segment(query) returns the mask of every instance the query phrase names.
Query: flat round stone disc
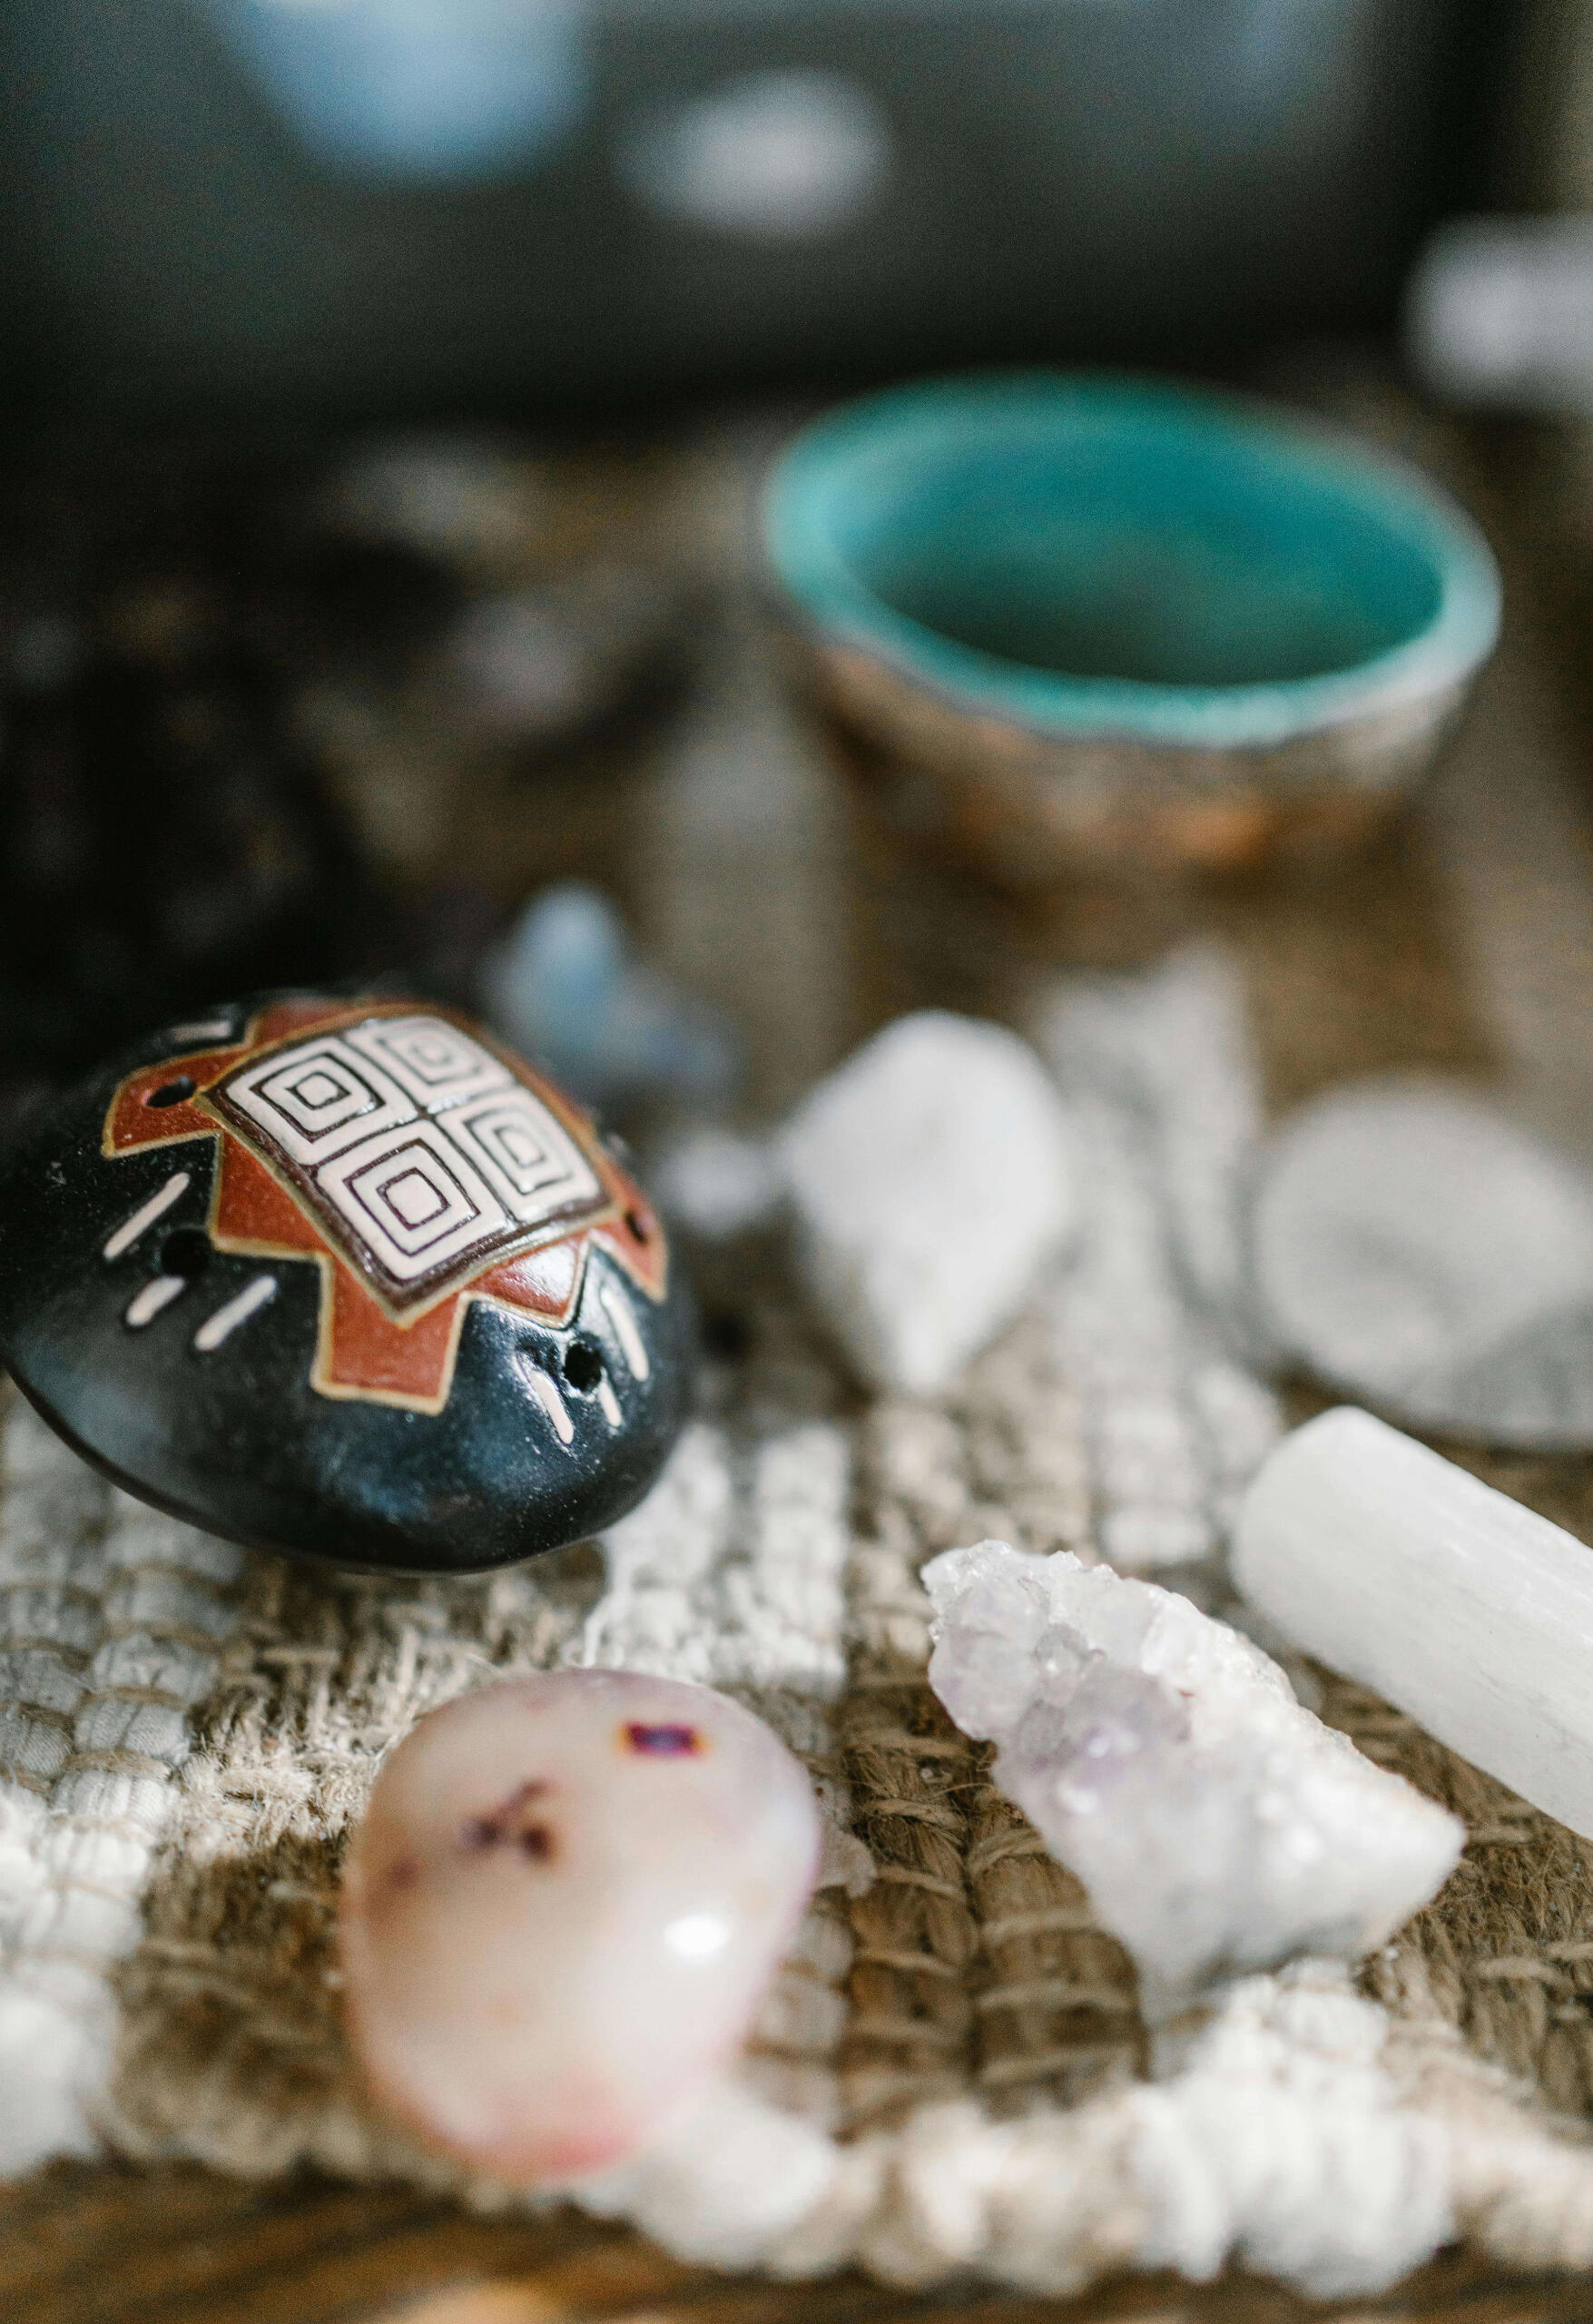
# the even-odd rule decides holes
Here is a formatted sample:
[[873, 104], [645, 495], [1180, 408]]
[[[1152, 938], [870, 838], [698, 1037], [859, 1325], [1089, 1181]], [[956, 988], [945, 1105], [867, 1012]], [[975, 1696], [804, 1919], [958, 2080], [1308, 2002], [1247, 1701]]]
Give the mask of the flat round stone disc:
[[467, 1020], [423, 1001], [290, 992], [241, 1003], [139, 1042], [31, 1121], [0, 1172], [0, 1352], [31, 1401], [79, 1450], [132, 1492], [209, 1531], [341, 1565], [403, 1571], [477, 1571], [556, 1548], [612, 1523], [643, 1496], [660, 1469], [690, 1405], [693, 1338], [689, 1298], [651, 1206], [580, 1108]]
[[1593, 1181], [1572, 1164], [1460, 1085], [1390, 1076], [1331, 1092], [1304, 1108], [1283, 1126], [1262, 1161], [1252, 1218], [1254, 1280], [1264, 1324], [1279, 1347], [1332, 1386], [1419, 1430], [1531, 1452], [1593, 1447]]

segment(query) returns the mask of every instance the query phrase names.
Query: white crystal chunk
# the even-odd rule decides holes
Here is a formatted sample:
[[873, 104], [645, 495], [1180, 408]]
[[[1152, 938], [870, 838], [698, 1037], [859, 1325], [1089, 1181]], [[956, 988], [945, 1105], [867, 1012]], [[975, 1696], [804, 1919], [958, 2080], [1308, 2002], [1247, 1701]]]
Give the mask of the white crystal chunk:
[[1375, 1690], [1463, 1757], [1584, 1837], [1593, 1838], [1593, 1552], [1571, 1535], [1363, 1412], [1343, 1408], [1323, 1415], [1290, 1435], [1258, 1472], [1241, 1508], [1234, 1561], [1240, 1588], [1279, 1628], [1325, 1663]]
[[1265, 1324], [1283, 1346], [1330, 1384], [1425, 1428], [1526, 1448], [1593, 1447], [1593, 1179], [1465, 1090], [1430, 1080], [1386, 1078], [1335, 1092], [1302, 1110], [1277, 1135], [1264, 1163], [1254, 1214], [1254, 1267]]
[[1281, 1669], [1247, 1640], [1174, 1593], [1058, 1553], [1041, 1559], [988, 1541], [933, 1559], [921, 1576], [937, 1610], [929, 1682], [962, 1729], [998, 1744], [996, 1779], [1088, 1890], [1094, 1910], [1136, 1959], [1146, 2017], [1161, 2021], [1219, 1982], [1308, 1953], [1353, 1957], [1375, 1946], [1434, 1895], [1456, 1862], [1465, 1836], [1458, 1820], [1367, 1759], [1297, 1703]]
[[934, 1395], [1019, 1307], [1043, 1259], [1065, 1239], [1075, 1216], [1075, 1174], [1065, 1113], [1052, 1083], [1028, 1045], [1001, 1027], [932, 1010], [905, 1017], [885, 1029], [811, 1092], [787, 1124], [782, 1147], [798, 1229], [799, 1256], [810, 1293], [867, 1382], [891, 1393]]

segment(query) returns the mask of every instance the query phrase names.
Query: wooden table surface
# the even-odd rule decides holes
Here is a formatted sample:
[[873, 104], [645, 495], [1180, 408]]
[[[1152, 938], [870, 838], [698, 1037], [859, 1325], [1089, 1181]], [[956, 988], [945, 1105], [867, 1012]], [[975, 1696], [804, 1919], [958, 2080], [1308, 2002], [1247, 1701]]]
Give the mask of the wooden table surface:
[[59, 2168], [0, 2200], [0, 2314], [11, 2324], [1586, 2324], [1593, 2315], [1593, 2283], [1504, 2281], [1472, 2263], [1444, 2259], [1386, 2298], [1311, 2305], [1274, 2287], [1240, 2279], [1195, 2290], [1165, 2276], [1098, 2286], [1077, 2301], [1028, 2299], [976, 2287], [929, 2295], [879, 2286], [853, 2274], [795, 2287], [731, 2278], [676, 2263], [635, 2236], [564, 2210], [540, 2223], [487, 2221], [408, 2191], [358, 2191], [310, 2179], [248, 2189], [192, 2169]]
[[[726, 2277], [674, 2261], [636, 2236], [560, 2207], [541, 2219], [486, 2219], [408, 2188], [354, 2188], [310, 2176], [251, 2187], [191, 2166], [60, 2165], [0, 2194], [0, 2318], [6, 2324], [880, 2324], [937, 2318], [949, 2324], [1292, 2324], [1309, 2316], [1345, 2324], [1421, 2318], [1437, 2324], [1587, 2324], [1593, 2317], [1593, 2280], [1522, 2281], [1451, 2254], [1385, 2297], [1315, 2304], [1242, 2277], [1195, 2289], [1165, 2277], [1098, 2285], [1073, 2301], [1031, 2299], [976, 2286], [924, 2293], [845, 2276], [795, 2287]], [[749, 1035], [752, 1110], [780, 1107], [900, 997], [859, 988], [870, 947], [857, 927], [859, 884], [848, 816], [783, 708], [743, 586], [742, 494], [779, 423], [762, 417], [705, 430], [681, 507], [698, 566], [733, 576], [722, 633], [693, 698], [633, 765], [589, 766], [530, 785], [485, 783], [440, 822], [436, 857], [447, 877], [512, 895], [570, 872], [606, 879], [664, 967], [733, 1010]], [[1549, 635], [1559, 620], [1572, 777], [1584, 775], [1581, 628], [1568, 592], [1550, 589]], [[1511, 562], [1545, 578], [1544, 551], [1520, 527]], [[615, 493], [628, 512], [634, 478]]]

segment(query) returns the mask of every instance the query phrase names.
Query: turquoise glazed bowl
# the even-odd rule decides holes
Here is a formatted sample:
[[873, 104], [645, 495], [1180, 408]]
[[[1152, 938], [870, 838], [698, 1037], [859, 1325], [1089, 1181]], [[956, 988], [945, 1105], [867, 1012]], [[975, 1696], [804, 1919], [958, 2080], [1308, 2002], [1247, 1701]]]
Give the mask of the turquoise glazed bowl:
[[894, 389], [842, 407], [800, 433], [774, 468], [764, 502], [764, 540], [800, 680], [821, 704], [849, 764], [876, 783], [895, 819], [1009, 881], [1034, 881], [1092, 866], [1232, 865], [1355, 836], [1385, 817], [1428, 763], [1497, 636], [1501, 593], [1492, 554], [1472, 521], [1416, 469], [1343, 433], [1277, 407], [1180, 385], [1108, 376], [1033, 373], [957, 378]]

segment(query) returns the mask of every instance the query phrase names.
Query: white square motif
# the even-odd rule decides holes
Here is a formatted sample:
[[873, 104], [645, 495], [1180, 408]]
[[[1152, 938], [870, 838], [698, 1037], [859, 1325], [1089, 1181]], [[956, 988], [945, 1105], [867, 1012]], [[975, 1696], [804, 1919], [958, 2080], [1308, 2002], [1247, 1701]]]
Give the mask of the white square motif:
[[373, 1019], [280, 1048], [214, 1085], [208, 1095], [217, 1112], [274, 1164], [343, 1254], [401, 1307], [430, 1295], [449, 1275], [467, 1272], [495, 1249], [522, 1244], [529, 1231], [603, 1206], [605, 1190], [586, 1153], [552, 1111], [480, 1044], [438, 1018], [418, 1015]]
[[312, 1167], [359, 1139], [417, 1116], [414, 1103], [390, 1078], [334, 1035], [306, 1041], [270, 1056], [229, 1078], [216, 1093], [225, 1109], [234, 1109], [295, 1160]]
[[487, 1091], [513, 1088], [513, 1078], [506, 1068], [478, 1042], [444, 1020], [428, 1014], [370, 1020], [349, 1029], [347, 1039], [396, 1080], [424, 1111], [436, 1113]]
[[402, 1284], [415, 1281], [476, 1248], [500, 1240], [511, 1223], [493, 1190], [436, 1123], [421, 1121], [361, 1144], [330, 1162], [317, 1177], [319, 1190], [387, 1273]]
[[449, 1112], [440, 1124], [488, 1178], [513, 1216], [526, 1225], [552, 1217], [572, 1205], [597, 1202], [603, 1193], [595, 1173], [563, 1126], [529, 1090], [517, 1087]]

